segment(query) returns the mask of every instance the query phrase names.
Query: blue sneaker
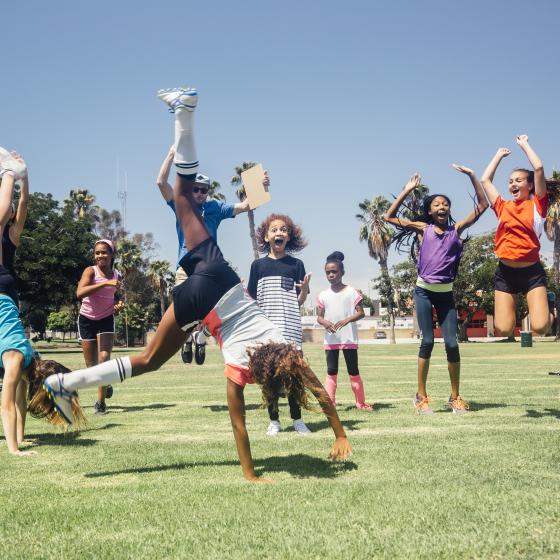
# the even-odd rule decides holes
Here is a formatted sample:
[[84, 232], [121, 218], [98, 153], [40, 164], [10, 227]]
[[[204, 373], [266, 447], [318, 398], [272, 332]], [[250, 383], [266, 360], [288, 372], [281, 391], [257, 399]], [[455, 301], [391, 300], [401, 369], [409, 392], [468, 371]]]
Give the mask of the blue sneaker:
[[77, 392], [72, 392], [65, 389], [63, 382], [64, 375], [61, 373], [57, 373], [46, 378], [43, 382], [43, 387], [53, 402], [57, 411], [61, 418], [69, 424], [73, 424], [73, 419], [72, 406], [71, 402], [72, 398], [77, 397]]
[[195, 88], [184, 88], [180, 87], [178, 88], [163, 89], [158, 91], [158, 97], [168, 105], [170, 112], [174, 113], [178, 109], [183, 108], [190, 112], [195, 110], [197, 103], [197, 92]]

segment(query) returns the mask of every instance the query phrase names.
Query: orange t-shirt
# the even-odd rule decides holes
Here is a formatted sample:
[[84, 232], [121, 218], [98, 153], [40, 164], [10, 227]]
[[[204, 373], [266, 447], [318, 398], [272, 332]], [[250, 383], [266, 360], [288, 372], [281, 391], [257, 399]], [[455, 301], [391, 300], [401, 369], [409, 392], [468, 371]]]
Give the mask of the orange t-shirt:
[[518, 202], [514, 201], [505, 201], [500, 195], [493, 204], [493, 209], [499, 220], [495, 238], [495, 255], [500, 258], [516, 261], [539, 262], [540, 239], [543, 230], [548, 207], [548, 198], [546, 194], [541, 198], [534, 196], [530, 199]]

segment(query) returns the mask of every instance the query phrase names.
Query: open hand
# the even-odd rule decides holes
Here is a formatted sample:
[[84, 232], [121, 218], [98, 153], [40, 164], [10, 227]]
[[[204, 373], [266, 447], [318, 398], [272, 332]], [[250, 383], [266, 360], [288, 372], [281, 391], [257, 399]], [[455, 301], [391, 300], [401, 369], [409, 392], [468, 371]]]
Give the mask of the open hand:
[[346, 319], [342, 319], [344, 320], [340, 320], [334, 324], [334, 327], [335, 331], [340, 329], [348, 324], [349, 321]]
[[337, 437], [335, 442], [329, 454], [329, 458], [334, 461], [347, 459], [352, 453], [352, 449], [350, 443], [346, 437]]
[[405, 185], [404, 190], [408, 193], [410, 192], [420, 184], [421, 180], [421, 176], [417, 173], [416, 173], [411, 176], [411, 177], [407, 184]]
[[304, 276], [304, 278], [301, 283], [297, 283], [294, 285], [302, 291], [302, 292], [307, 293], [309, 292], [309, 285], [312, 274], [313, 273], [309, 273]]
[[254, 475], [254, 477], [246, 478], [247, 481], [252, 483], [265, 484], [273, 484], [274, 482], [272, 479], [265, 477]]
[[452, 164], [452, 167], [458, 171], [465, 174], [469, 176], [473, 176], [474, 174], [473, 170], [465, 166], [458, 164]]
[[264, 178], [262, 183], [265, 190], [266, 191], [268, 191], [268, 188], [270, 184], [270, 179], [267, 171], [265, 169], [264, 174]]
[[325, 323], [327, 323], [323, 325], [326, 330], [331, 333], [335, 333], [337, 329], [336, 330], [336, 326], [331, 322], [327, 320], [325, 320]]
[[124, 309], [125, 305], [123, 301], [121, 300], [114, 304], [114, 312], [117, 313], [118, 313]]
[[13, 452], [9, 452], [14, 456], [31, 456], [39, 454], [37, 452], [32, 450], [24, 451], [17, 449], [19, 450], [17, 450]]

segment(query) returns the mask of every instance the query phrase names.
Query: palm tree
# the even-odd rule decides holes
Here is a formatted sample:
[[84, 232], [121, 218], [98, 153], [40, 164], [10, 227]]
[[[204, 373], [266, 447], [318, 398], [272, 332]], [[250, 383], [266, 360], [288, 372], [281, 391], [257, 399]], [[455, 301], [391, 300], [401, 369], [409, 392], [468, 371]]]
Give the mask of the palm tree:
[[[551, 178], [547, 180], [549, 195], [549, 204], [548, 211], [545, 223], [545, 232], [548, 239], [554, 243], [553, 248], [553, 278], [556, 289], [560, 288], [560, 171], [554, 170]], [[557, 317], [560, 318], [560, 305], [559, 294], [556, 294], [556, 302], [555, 302]], [[560, 338], [560, 320], [557, 320], [556, 329], [556, 339]]]
[[[236, 188], [235, 193], [241, 203], [246, 199], [246, 195], [241, 176], [241, 173], [255, 166], [257, 162], [247, 161], [238, 166], [235, 167], [235, 175], [232, 177], [230, 182], [232, 186]], [[259, 258], [258, 246], [257, 245], [255, 228], [254, 211], [250, 209], [247, 211], [250, 231], [250, 236], [255, 260]]]
[[69, 197], [66, 202], [72, 205], [75, 216], [80, 219], [88, 218], [93, 223], [95, 220], [95, 215], [98, 208], [92, 204], [95, 202], [95, 196], [90, 193], [87, 189], [78, 188], [70, 190]]
[[126, 238], [117, 243], [117, 251], [118, 267], [123, 275], [123, 280], [122, 284], [123, 290], [123, 298], [125, 305], [124, 310], [126, 345], [129, 346], [128, 325], [128, 306], [126, 282], [127, 274], [139, 266], [142, 261], [140, 249], [138, 245], [132, 241]]
[[359, 240], [367, 242], [369, 254], [372, 258], [378, 261], [381, 269], [382, 277], [382, 285], [381, 294], [387, 302], [387, 307], [390, 324], [390, 343], [395, 344], [395, 317], [394, 292], [389, 274], [387, 262], [388, 256], [388, 251], [392, 241], [393, 235], [393, 231], [384, 221], [383, 216], [389, 208], [390, 204], [386, 198], [381, 196], [377, 196], [370, 200], [366, 199], [358, 205], [362, 213], [356, 215], [356, 218], [362, 222], [359, 235]]
[[218, 192], [221, 188], [221, 187], [220, 183], [214, 180], [212, 180], [209, 190], [208, 196], [213, 199], [222, 201], [226, 202], [226, 197], [223, 193], [219, 192]]
[[165, 297], [167, 286], [167, 280], [170, 267], [170, 262], [163, 260], [158, 260], [150, 262], [149, 266], [149, 274], [156, 288], [159, 292], [161, 316], [163, 317], [165, 310]]

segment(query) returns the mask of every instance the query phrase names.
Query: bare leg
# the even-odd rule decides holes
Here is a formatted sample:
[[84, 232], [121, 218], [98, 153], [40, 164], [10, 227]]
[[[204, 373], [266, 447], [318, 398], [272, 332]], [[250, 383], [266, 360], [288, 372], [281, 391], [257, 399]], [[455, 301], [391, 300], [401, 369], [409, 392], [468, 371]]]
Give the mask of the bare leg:
[[181, 225], [185, 240], [185, 245], [190, 249], [195, 247], [210, 237], [208, 231], [194, 200], [192, 192], [195, 182], [195, 176], [177, 175], [174, 191], [174, 198], [177, 216], [178, 220]]
[[547, 333], [549, 328], [549, 310], [546, 287], [540, 286], [531, 290], [526, 294], [532, 331], [539, 335], [543, 335]]
[[459, 395], [460, 375], [460, 362], [448, 362], [448, 370], [450, 378], [451, 384], [451, 391], [452, 389], [451, 395], [452, 399], [456, 399]]
[[423, 397], [427, 397], [426, 386], [427, 380], [430, 362], [430, 358], [422, 358], [418, 357], [418, 394]]
[[[495, 293], [495, 327], [500, 331], [503, 336], [510, 336], [513, 332], [516, 324], [515, 305], [516, 303], [515, 296], [509, 293], [496, 290]], [[546, 297], [546, 290], [545, 292], [545, 299]]]
[[[103, 333], [97, 335], [97, 344], [98, 350], [97, 363], [104, 363], [110, 359], [111, 353], [113, 347], [114, 339], [114, 335], [111, 333]], [[104, 403], [106, 396], [106, 386], [98, 386], [98, 401]]]

